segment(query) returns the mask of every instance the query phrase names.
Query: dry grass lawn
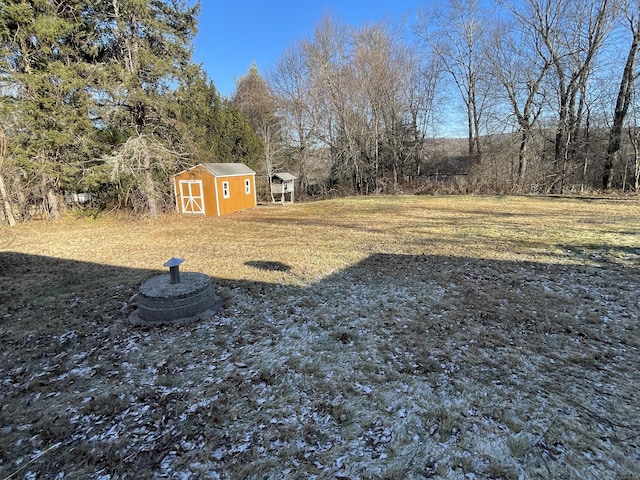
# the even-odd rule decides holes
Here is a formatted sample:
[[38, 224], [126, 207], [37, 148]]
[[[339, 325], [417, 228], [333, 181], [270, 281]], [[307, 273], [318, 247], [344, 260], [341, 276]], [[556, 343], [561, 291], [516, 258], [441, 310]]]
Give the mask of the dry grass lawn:
[[[0, 228], [0, 479], [298, 479], [640, 479], [640, 200], [497, 197], [433, 197], [399, 196], [343, 199], [285, 206], [270, 205], [222, 218], [190, 218], [168, 215], [156, 220], [127, 217], [65, 220]], [[137, 328], [127, 322], [139, 283], [165, 269], [161, 265], [173, 255], [187, 259], [181, 270], [208, 273], [227, 304], [212, 320], [179, 327]]]

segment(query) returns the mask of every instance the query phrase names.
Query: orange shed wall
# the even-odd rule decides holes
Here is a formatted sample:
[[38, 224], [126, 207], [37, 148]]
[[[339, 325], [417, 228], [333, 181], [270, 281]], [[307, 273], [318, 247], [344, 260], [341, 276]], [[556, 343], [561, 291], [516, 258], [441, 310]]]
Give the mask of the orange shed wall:
[[181, 173], [174, 177], [174, 190], [177, 204], [176, 205], [178, 213], [184, 213], [181, 209], [182, 201], [180, 197], [179, 182], [181, 180], [202, 180], [202, 186], [204, 194], [205, 216], [217, 216], [217, 208], [215, 192], [214, 176], [200, 165], [194, 168]]
[[203, 170], [202, 174], [203, 184], [203, 188], [205, 193], [205, 197], [204, 201], [205, 205], [205, 216], [218, 216], [217, 207], [217, 201], [215, 189], [215, 177], [209, 172]]
[[[216, 177], [215, 181], [217, 182], [219, 202], [220, 202], [220, 215], [223, 215], [244, 209], [256, 207], [255, 180], [255, 175], [245, 175], [243, 176], [221, 177]], [[223, 198], [223, 182], [229, 181], [230, 195], [228, 199]], [[251, 183], [251, 192], [246, 195], [245, 188], [245, 179], [249, 179]]]

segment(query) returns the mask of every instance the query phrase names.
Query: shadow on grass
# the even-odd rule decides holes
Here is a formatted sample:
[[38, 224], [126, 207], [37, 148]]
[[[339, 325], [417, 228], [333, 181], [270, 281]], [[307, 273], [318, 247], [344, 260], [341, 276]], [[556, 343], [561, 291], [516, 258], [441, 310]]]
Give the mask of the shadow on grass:
[[629, 246], [617, 246], [605, 244], [596, 244], [572, 245], [558, 244], [559, 247], [569, 252], [578, 259], [604, 259], [614, 261], [621, 259], [634, 263], [640, 267], [640, 245], [635, 247]]
[[15, 311], [29, 307], [55, 307], [56, 298], [62, 300], [81, 294], [90, 298], [95, 296], [100, 292], [108, 293], [109, 289], [134, 285], [155, 274], [164, 273], [158, 270], [129, 268], [87, 262], [11, 252], [0, 252], [0, 314], [6, 314], [10, 311]]
[[[607, 270], [597, 267], [426, 255], [375, 254], [316, 283], [304, 286], [212, 278], [216, 288], [229, 288], [237, 301], [220, 319], [183, 328], [137, 329], [124, 324], [137, 285], [159, 270], [127, 268], [2, 251], [0, 255], [0, 337], [4, 350], [0, 367], [0, 423], [4, 428], [0, 443], [0, 479], [16, 472], [34, 450], [57, 444], [66, 447], [28, 465], [45, 479], [65, 470], [70, 478], [91, 478], [87, 473], [106, 472], [140, 478], [162, 473], [162, 459], [171, 457], [177, 445], [186, 445], [181, 465], [192, 465], [247, 437], [242, 425], [260, 426], [260, 433], [252, 436], [252, 451], [268, 453], [242, 457], [246, 467], [281, 469], [292, 455], [304, 456], [305, 450], [268, 451], [261, 439], [279, 439], [281, 422], [269, 422], [302, 403], [307, 414], [298, 418], [301, 427], [289, 436], [321, 428], [314, 422], [336, 408], [331, 402], [339, 394], [355, 419], [350, 427], [362, 445], [355, 455], [340, 449], [344, 429], [341, 409], [321, 427], [338, 440], [334, 449], [306, 451], [311, 459], [301, 465], [301, 476], [310, 477], [316, 464], [334, 465], [339, 458], [370, 463], [400, 461], [405, 444], [393, 444], [381, 460], [380, 451], [371, 447], [372, 420], [380, 418], [389, 426], [413, 415], [417, 425], [436, 425], [445, 439], [460, 431], [448, 447], [452, 453], [435, 459], [445, 465], [454, 454], [486, 455], [486, 447], [474, 442], [480, 437], [522, 430], [583, 460], [582, 445], [592, 443], [620, 465], [636, 452], [634, 445], [624, 440], [637, 433], [627, 420], [639, 417], [634, 397], [639, 382], [635, 312], [639, 285], [636, 269]], [[548, 461], [548, 451], [533, 445], [526, 473], [549, 467], [550, 478], [571, 477], [563, 462]], [[435, 445], [438, 433], [422, 427], [409, 435], [407, 444]], [[243, 478], [236, 461], [215, 464], [223, 478]], [[282, 397], [286, 409], [267, 403], [263, 409], [274, 408], [265, 418], [254, 400]], [[398, 417], [394, 405], [402, 390], [407, 404], [421, 406]], [[279, 262], [247, 261], [246, 265], [269, 270], [287, 265]], [[430, 411], [430, 405], [440, 397], [450, 410]], [[401, 428], [384, 437], [400, 443]], [[195, 408], [208, 398], [222, 413], [211, 407]], [[367, 411], [358, 411], [364, 389]], [[108, 433], [120, 425], [116, 444]], [[283, 277], [296, 276], [296, 268], [288, 268]], [[410, 466], [413, 477], [420, 478], [419, 467]], [[210, 436], [201, 450], [202, 431]], [[91, 422], [91, 437], [81, 419]], [[627, 469], [637, 475], [637, 463]], [[558, 417], [556, 411], [575, 412]], [[34, 421], [34, 408], [42, 409]]]
[[248, 261], [244, 263], [246, 266], [250, 266], [261, 270], [268, 271], [276, 271], [285, 272], [291, 270], [290, 266], [284, 263], [276, 261], [267, 261], [258, 260], [254, 261]]
[[[84, 302], [87, 306], [111, 300], [125, 302], [137, 292], [137, 286], [151, 276], [166, 272], [165, 270], [132, 268], [13, 252], [0, 252], [0, 326], [3, 318], [25, 316], [19, 313], [24, 310], [39, 309], [51, 313], [64, 311], [66, 303]], [[449, 280], [453, 282], [447, 288], [455, 285], [459, 275], [482, 278], [482, 272], [491, 270], [490, 280], [493, 286], [504, 284], [505, 292], [509, 292], [512, 273], [519, 277], [524, 267], [533, 279], [552, 268], [561, 271], [560, 275], [571, 277], [582, 274], [587, 267], [528, 262], [500, 261], [460, 257], [420, 255], [374, 254], [362, 261], [317, 283], [302, 287], [285, 284], [245, 280], [233, 280], [211, 277], [215, 288], [241, 288], [251, 294], [257, 292], [261, 294], [276, 288], [294, 295], [299, 294], [304, 296], [322, 294], [326, 286], [349, 279], [349, 283], [360, 282], [364, 285], [376, 280], [390, 284], [416, 281], [416, 273], [422, 278], [432, 276], [445, 283]], [[617, 268], [616, 257], [639, 258], [640, 248], [591, 245], [577, 246], [559, 245], [577, 257], [590, 257], [599, 253], [606, 262], [610, 257]], [[264, 271], [285, 272], [285, 278], [293, 278], [297, 275], [290, 265], [280, 261], [252, 260], [243, 264]], [[635, 276], [635, 267], [627, 265], [620, 274]]]

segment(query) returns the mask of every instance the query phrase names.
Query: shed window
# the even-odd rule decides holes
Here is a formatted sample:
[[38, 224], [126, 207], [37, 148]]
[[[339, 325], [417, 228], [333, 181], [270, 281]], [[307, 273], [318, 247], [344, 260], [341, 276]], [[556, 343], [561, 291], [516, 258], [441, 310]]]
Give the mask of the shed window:
[[222, 182], [223, 198], [226, 199], [230, 198], [230, 194], [229, 183], [228, 181], [224, 181]]
[[247, 195], [251, 194], [251, 183], [249, 179], [245, 179], [245, 192]]

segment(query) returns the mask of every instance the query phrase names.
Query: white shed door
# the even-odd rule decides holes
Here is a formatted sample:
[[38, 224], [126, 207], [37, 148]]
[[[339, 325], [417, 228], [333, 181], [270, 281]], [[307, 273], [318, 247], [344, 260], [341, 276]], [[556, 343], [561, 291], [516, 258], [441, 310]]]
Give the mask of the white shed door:
[[202, 185], [202, 180], [180, 180], [179, 185], [181, 201], [181, 209], [182, 213], [203, 214], [205, 213], [204, 208], [204, 195]]

